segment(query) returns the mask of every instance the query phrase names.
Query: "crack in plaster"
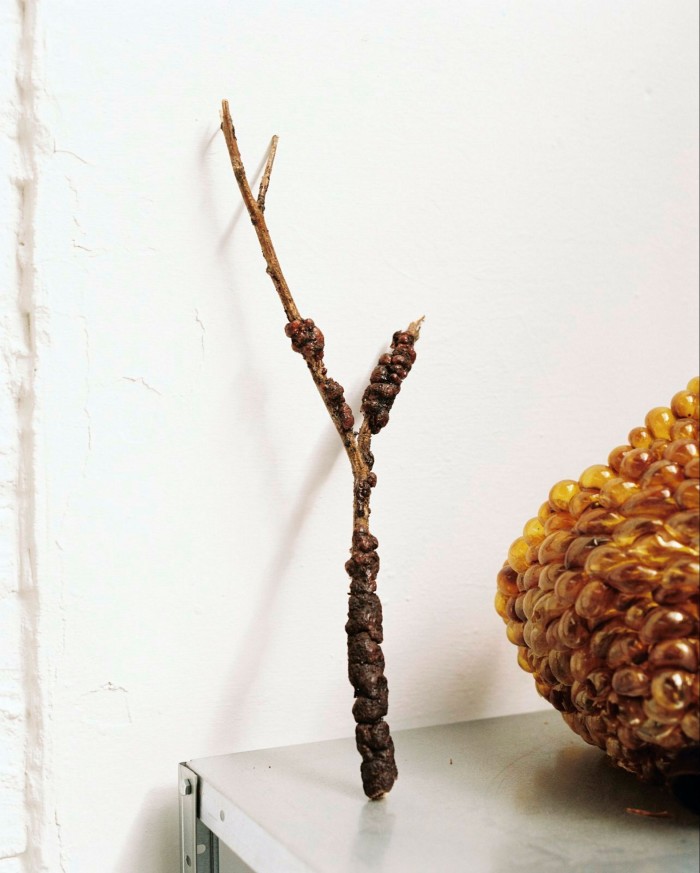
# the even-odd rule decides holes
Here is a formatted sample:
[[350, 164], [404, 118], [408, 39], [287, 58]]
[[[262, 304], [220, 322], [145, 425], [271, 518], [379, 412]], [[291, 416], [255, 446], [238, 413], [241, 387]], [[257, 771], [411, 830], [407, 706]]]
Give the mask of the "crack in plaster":
[[195, 315], [195, 319], [196, 323], [200, 326], [201, 332], [200, 340], [202, 353], [203, 355], [205, 351], [205, 338], [206, 330], [205, 326], [200, 317], [199, 312], [196, 307], [194, 311]]
[[142, 377], [136, 377], [122, 376], [122, 379], [133, 383], [140, 384], [148, 390], [162, 397], [162, 393], [152, 386]]

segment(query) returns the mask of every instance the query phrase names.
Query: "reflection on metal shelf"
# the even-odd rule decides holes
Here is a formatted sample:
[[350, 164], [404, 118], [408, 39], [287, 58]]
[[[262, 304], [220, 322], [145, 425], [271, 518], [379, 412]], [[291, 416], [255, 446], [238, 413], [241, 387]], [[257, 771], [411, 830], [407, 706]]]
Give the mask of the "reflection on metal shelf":
[[[240, 858], [241, 866], [229, 866], [230, 872], [249, 869], [258, 873], [413, 873], [465, 871], [543, 873], [697, 873], [700, 848], [697, 817], [680, 806], [671, 795], [613, 768], [600, 751], [582, 743], [553, 711], [395, 732], [400, 778], [390, 795], [380, 802], [368, 802], [362, 793], [353, 738], [200, 759], [186, 764], [198, 780], [197, 820]], [[632, 809], [664, 815], [637, 815]]]

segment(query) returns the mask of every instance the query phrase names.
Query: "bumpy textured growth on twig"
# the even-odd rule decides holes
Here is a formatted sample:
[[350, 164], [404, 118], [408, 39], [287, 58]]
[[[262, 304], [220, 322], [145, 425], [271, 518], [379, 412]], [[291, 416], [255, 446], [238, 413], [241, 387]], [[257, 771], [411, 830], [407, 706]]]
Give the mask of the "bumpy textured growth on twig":
[[414, 346], [416, 335], [407, 331], [398, 331], [393, 335], [392, 351], [381, 356], [370, 378], [370, 383], [364, 393], [362, 401], [362, 411], [365, 416], [371, 433], [376, 434], [389, 422], [389, 413], [397, 396], [401, 389], [401, 384], [409, 373], [416, 357]]
[[383, 636], [381, 603], [375, 592], [379, 562], [377, 538], [361, 528], [353, 533], [351, 557], [345, 565], [350, 579], [349, 613], [346, 628], [348, 639], [348, 672], [355, 695], [353, 714], [356, 721], [356, 742], [363, 760], [361, 771], [365, 793], [371, 798], [378, 798], [389, 791], [398, 775], [394, 757], [394, 747], [387, 723], [383, 720], [388, 710], [388, 685], [384, 672], [385, 661], [381, 647]]

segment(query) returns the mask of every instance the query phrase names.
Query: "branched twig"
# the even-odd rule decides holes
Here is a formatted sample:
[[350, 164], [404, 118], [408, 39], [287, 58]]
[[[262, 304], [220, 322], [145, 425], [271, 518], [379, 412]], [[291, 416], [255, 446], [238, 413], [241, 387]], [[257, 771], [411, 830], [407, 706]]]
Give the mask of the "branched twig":
[[362, 401], [363, 421], [358, 434], [354, 430], [354, 418], [340, 384], [329, 377], [323, 362], [325, 339], [313, 320], [302, 318], [281, 270], [264, 217], [265, 202], [278, 140], [273, 136], [257, 199], [253, 196], [242, 162], [228, 103], [225, 99], [222, 103], [222, 127], [236, 180], [259, 241], [269, 274], [281, 300], [288, 322], [285, 329], [294, 350], [303, 356], [328, 412], [342, 440], [353, 471], [353, 533], [350, 559], [345, 566], [350, 579], [349, 612], [346, 630], [348, 637], [348, 671], [355, 693], [353, 712], [356, 722], [356, 741], [363, 760], [361, 768], [364, 791], [369, 798], [378, 799], [390, 790], [398, 774], [394, 759], [394, 748], [388, 725], [384, 720], [388, 707], [388, 687], [384, 672], [384, 657], [380, 645], [383, 639], [381, 603], [376, 593], [376, 580], [379, 567], [378, 541], [369, 531], [370, 495], [378, 479], [372, 470], [374, 459], [371, 450], [371, 437], [388, 423], [390, 409], [415, 359], [415, 346], [423, 319], [411, 323], [406, 330], [394, 333], [390, 352], [381, 356], [372, 374]]

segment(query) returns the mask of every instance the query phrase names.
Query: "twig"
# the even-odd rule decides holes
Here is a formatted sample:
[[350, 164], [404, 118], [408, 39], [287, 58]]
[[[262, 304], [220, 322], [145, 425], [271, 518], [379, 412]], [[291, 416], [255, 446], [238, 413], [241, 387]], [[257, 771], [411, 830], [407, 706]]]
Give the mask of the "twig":
[[260, 211], [264, 213], [265, 207], [265, 200], [270, 181], [271, 173], [276, 153], [278, 141], [278, 138], [275, 134], [272, 138], [267, 160], [259, 188], [257, 200]]
[[354, 430], [354, 417], [345, 399], [343, 387], [328, 376], [324, 361], [325, 338], [312, 319], [302, 318], [282, 273], [264, 217], [265, 202], [278, 140], [273, 136], [257, 199], [253, 195], [245, 173], [227, 101], [222, 101], [222, 125], [235, 177], [259, 241], [269, 274], [281, 300], [288, 322], [285, 329], [295, 351], [302, 355], [346, 450], [353, 473], [353, 533], [350, 559], [345, 566], [350, 579], [349, 612], [346, 630], [348, 637], [348, 673], [356, 697], [353, 712], [356, 722], [356, 742], [362, 757], [361, 773], [365, 793], [372, 799], [378, 799], [390, 790], [398, 774], [394, 758], [394, 748], [388, 724], [384, 720], [388, 707], [388, 687], [384, 672], [382, 610], [376, 587], [379, 559], [377, 552], [378, 541], [369, 531], [370, 497], [378, 478], [372, 471], [371, 437], [387, 424], [391, 407], [415, 359], [414, 345], [419, 335], [422, 318], [394, 334], [390, 352], [380, 357], [363, 397], [363, 422], [358, 435]]

